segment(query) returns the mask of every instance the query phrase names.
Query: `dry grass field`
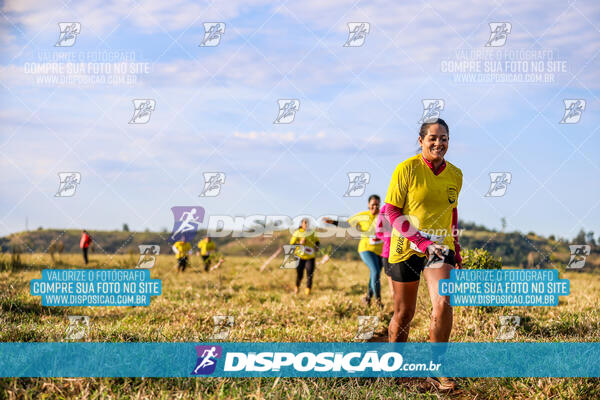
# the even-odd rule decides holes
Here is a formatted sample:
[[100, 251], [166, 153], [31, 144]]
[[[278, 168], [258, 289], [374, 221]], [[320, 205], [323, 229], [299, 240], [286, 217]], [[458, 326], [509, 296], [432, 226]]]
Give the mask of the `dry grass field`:
[[[367, 307], [361, 303], [368, 279], [367, 267], [360, 262], [333, 259], [317, 267], [313, 292], [310, 296], [292, 294], [295, 271], [280, 269], [276, 259], [262, 273], [259, 268], [267, 258], [229, 257], [219, 269], [204, 273], [198, 257], [192, 257], [192, 267], [181, 274], [175, 273], [173, 256], [160, 255], [151, 276], [162, 280], [163, 294], [153, 298], [150, 307], [42, 307], [40, 298], [29, 295], [29, 281], [40, 276], [41, 270], [47, 268], [81, 268], [81, 255], [62, 255], [56, 267], [47, 254], [21, 255], [22, 267], [10, 268], [10, 255], [1, 255], [4, 269], [0, 274], [0, 342], [47, 342], [64, 341], [69, 315], [86, 315], [90, 317], [90, 331], [85, 341], [102, 342], [206, 342], [213, 331], [213, 315], [231, 315], [236, 319], [228, 341], [273, 342], [352, 341], [357, 331], [357, 316], [376, 315], [381, 320], [375, 335], [383, 341], [391, 314], [391, 299], [387, 282], [382, 276], [382, 291], [386, 308]], [[343, 378], [330, 379], [260, 378], [235, 379], [223, 378], [73, 378], [1, 378], [0, 383], [0, 398], [50, 398], [73, 399], [126, 398], [132, 399], [159, 398], [169, 399], [226, 398], [309, 398], [384, 399], [398, 398], [559, 399], [600, 399], [600, 380], [573, 378], [457, 378], [457, 390], [451, 393], [439, 393], [423, 379]], [[501, 315], [519, 315], [522, 322], [513, 341], [542, 342], [569, 341], [600, 342], [600, 280], [597, 274], [568, 272], [560, 276], [571, 280], [571, 295], [562, 298], [558, 307], [500, 307], [485, 311], [471, 307], [457, 307], [451, 340], [463, 342], [493, 342], [498, 333]], [[430, 307], [426, 287], [422, 281], [410, 341], [427, 341]], [[92, 255], [89, 268], [133, 268], [137, 260], [129, 255]]]

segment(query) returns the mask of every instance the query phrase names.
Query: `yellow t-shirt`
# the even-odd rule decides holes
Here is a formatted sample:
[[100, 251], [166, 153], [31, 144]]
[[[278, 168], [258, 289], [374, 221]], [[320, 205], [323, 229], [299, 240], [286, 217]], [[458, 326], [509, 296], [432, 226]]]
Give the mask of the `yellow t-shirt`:
[[290, 245], [300, 244], [300, 239], [304, 237], [305, 241], [303, 245], [297, 247], [294, 254], [301, 259], [305, 260], [312, 259], [316, 257], [317, 247], [316, 243], [319, 241], [316, 236], [314, 231], [308, 232], [303, 229], [304, 228], [299, 228], [294, 232], [290, 241]]
[[198, 242], [198, 247], [200, 250], [201, 255], [210, 255], [210, 253], [216, 249], [216, 247], [215, 243], [211, 240], [210, 242], [205, 238]]
[[375, 236], [375, 231], [377, 216], [379, 215], [373, 215], [368, 211], [364, 211], [356, 214], [348, 219], [348, 223], [353, 227], [358, 225], [361, 232], [361, 238], [358, 245], [358, 252], [369, 251], [373, 252], [378, 255], [381, 255], [383, 245], [383, 241]]
[[[458, 196], [462, 187], [462, 171], [447, 161], [444, 170], [436, 176], [423, 160], [422, 155], [419, 154], [404, 161], [397, 166], [393, 174], [387, 194], [385, 202], [403, 209], [403, 215], [410, 221], [411, 225], [431, 240], [437, 243], [442, 244], [454, 251], [454, 241], [452, 235], [452, 209], [457, 207]], [[390, 247], [389, 262], [394, 263], [404, 261], [412, 255], [425, 256], [418, 248], [394, 229], [391, 239]]]
[[174, 243], [174, 247], [177, 249], [176, 258], [178, 259], [188, 255], [188, 253], [191, 249], [191, 244], [188, 242], [183, 242], [179, 241]]

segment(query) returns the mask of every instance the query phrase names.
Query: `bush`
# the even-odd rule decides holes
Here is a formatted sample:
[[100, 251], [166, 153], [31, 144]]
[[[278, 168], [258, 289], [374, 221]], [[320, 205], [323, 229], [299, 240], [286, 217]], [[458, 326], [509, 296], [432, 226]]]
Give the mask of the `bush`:
[[498, 269], [502, 268], [502, 257], [495, 257], [486, 250], [479, 248], [472, 249], [474, 250], [465, 249], [461, 251], [461, 255], [463, 260], [463, 269]]

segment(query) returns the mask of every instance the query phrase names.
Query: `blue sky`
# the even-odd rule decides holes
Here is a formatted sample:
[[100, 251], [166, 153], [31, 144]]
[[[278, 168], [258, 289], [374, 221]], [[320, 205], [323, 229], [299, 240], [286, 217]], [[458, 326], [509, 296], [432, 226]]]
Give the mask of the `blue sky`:
[[[0, 234], [24, 230], [26, 216], [30, 227], [117, 229], [126, 221], [132, 230], [171, 228], [171, 206], [202, 205], [209, 214], [350, 215], [366, 208], [366, 197], [342, 197], [348, 185], [347, 172], [366, 171], [372, 175], [366, 192], [384, 195], [396, 164], [414, 154], [423, 99], [444, 99], [445, 105], [441, 115], [450, 125], [450, 146], [446, 158], [463, 170], [464, 184], [459, 199], [459, 217], [495, 228], [505, 216], [509, 229], [572, 238], [580, 228], [600, 232], [599, 148], [600, 64], [600, 4], [594, 1], [544, 2], [544, 6], [517, 1], [468, 3], [452, 1], [400, 5], [395, 2], [315, 1], [298, 2], [234, 1], [211, 3], [180, 1], [111, 2], [85, 0], [74, 2], [5, 1], [2, 6], [1, 38], [4, 50], [0, 63], [0, 157], [3, 194], [0, 200]], [[523, 50], [551, 50], [555, 61], [566, 61], [567, 71], [554, 74], [552, 83], [455, 83], [456, 74], [441, 71], [443, 60], [456, 60], [459, 49], [496, 52]], [[134, 55], [136, 63], [149, 63], [150, 74], [139, 74], [135, 85], [54, 85], [38, 82], [39, 75], [26, 73], [26, 64], [41, 63], [40, 54], [86, 56], [91, 52], [106, 54], [119, 51]], [[81, 171], [82, 181], [74, 197], [54, 198], [61, 171]], [[228, 176], [218, 198], [201, 198], [203, 172], [222, 171]], [[147, 124], [129, 124], [135, 98], [155, 98], [156, 108]], [[300, 99], [300, 108], [292, 124], [274, 124], [278, 99]], [[490, 185], [489, 172], [510, 171], [513, 177], [504, 197], [484, 197]], [[59, 35], [58, 22], [81, 22], [81, 31], [73, 47], [53, 47]], [[204, 36], [203, 22], [224, 22], [227, 28], [218, 47], [198, 47]], [[348, 36], [348, 22], [368, 22], [371, 28], [362, 47], [342, 47]], [[587, 105], [578, 124], [559, 124], [565, 110], [563, 99], [584, 99]], [[489, 22], [508, 22], [513, 26], [503, 47], [484, 48], [490, 36]]]

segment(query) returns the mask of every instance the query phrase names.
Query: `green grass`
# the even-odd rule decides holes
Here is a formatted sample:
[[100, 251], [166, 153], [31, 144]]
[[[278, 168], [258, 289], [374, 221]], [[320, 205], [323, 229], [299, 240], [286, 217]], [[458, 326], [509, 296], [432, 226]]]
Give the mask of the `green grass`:
[[[381, 321], [376, 334], [384, 336], [391, 314], [391, 300], [387, 280], [381, 279], [385, 309], [368, 308], [361, 303], [368, 279], [367, 268], [361, 262], [334, 260], [317, 268], [313, 292], [309, 297], [291, 294], [296, 271], [279, 269], [276, 260], [262, 273], [258, 270], [266, 258], [230, 257], [220, 269], [207, 273], [201, 272], [200, 259], [193, 257], [192, 268], [179, 275], [174, 272], [173, 256], [160, 256], [151, 276], [162, 280], [163, 294], [153, 298], [150, 307], [42, 307], [40, 300], [29, 295], [29, 281], [40, 277], [41, 269], [53, 267], [49, 255], [35, 254], [21, 256], [22, 265], [11, 269], [8, 255], [1, 255], [4, 269], [0, 274], [0, 341], [64, 341], [69, 315], [90, 315], [91, 328], [87, 341], [139, 342], [180, 341], [199, 342], [208, 340], [213, 328], [212, 315], [233, 315], [236, 322], [229, 340], [258, 342], [351, 341], [356, 333], [358, 315], [377, 315]], [[64, 398], [68, 399], [125, 398], [347, 398], [351, 399], [428, 398], [530, 399], [535, 398], [600, 398], [600, 382], [596, 379], [562, 378], [457, 378], [458, 390], [450, 394], [439, 393], [422, 379], [382, 379], [339, 378], [335, 379], [249, 378], [245, 379], [207, 378], [150, 379], [134, 378], [23, 379], [3, 378], [0, 382], [0, 398]], [[499, 315], [519, 315], [523, 321], [513, 341], [600, 341], [600, 314], [598, 308], [600, 280], [596, 274], [569, 272], [560, 276], [571, 280], [571, 295], [562, 298], [558, 307], [505, 307], [486, 312], [467, 307], [457, 307], [451, 341], [493, 342], [499, 330]], [[427, 341], [430, 307], [426, 286], [421, 282], [416, 315], [411, 328], [410, 341]], [[136, 260], [126, 255], [119, 256], [93, 255], [90, 268], [132, 267]], [[61, 268], [80, 267], [80, 255], [63, 255], [59, 263]]]

